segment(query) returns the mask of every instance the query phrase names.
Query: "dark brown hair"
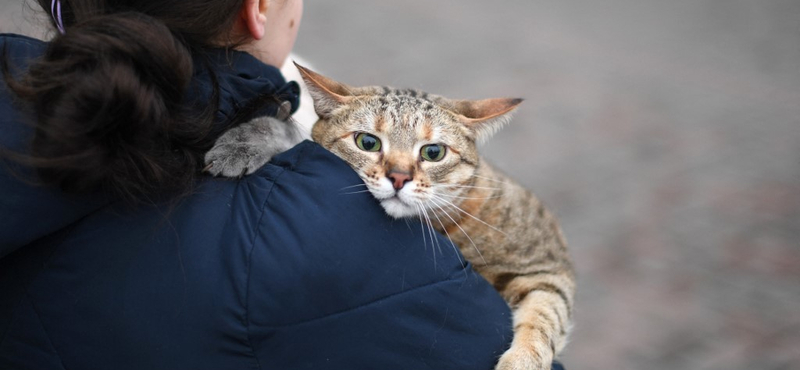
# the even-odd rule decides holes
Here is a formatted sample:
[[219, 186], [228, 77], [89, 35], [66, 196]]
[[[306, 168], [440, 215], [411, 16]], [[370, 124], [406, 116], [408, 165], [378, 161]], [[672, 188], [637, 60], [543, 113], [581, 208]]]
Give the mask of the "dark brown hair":
[[[233, 44], [228, 36], [243, 0], [62, 0], [62, 20], [67, 33], [56, 35], [41, 58], [35, 61], [20, 78], [12, 79], [6, 55], [2, 59], [4, 76], [9, 88], [31, 109], [35, 131], [29, 154], [12, 156], [19, 161], [36, 169], [42, 182], [75, 193], [103, 191], [134, 201], [149, 200], [155, 196], [189, 192], [201, 167], [203, 154], [214, 143], [209, 134], [217, 107], [218, 87], [213, 79], [212, 101], [201, 112], [185, 107], [185, 93], [192, 78], [193, 56], [220, 43]], [[49, 13], [50, 0], [38, 0], [39, 4]]]

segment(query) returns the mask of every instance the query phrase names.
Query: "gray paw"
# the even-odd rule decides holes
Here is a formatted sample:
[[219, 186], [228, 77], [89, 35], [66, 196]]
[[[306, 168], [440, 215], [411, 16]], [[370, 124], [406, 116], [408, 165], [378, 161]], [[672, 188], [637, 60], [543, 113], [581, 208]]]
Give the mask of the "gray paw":
[[275, 155], [286, 150], [301, 141], [301, 136], [291, 123], [268, 117], [262, 117], [243, 124], [227, 131], [218, 138], [214, 146], [205, 156], [206, 166], [204, 170], [214, 176], [239, 177], [252, 173], [265, 164]]
[[206, 166], [205, 171], [214, 176], [235, 177], [240, 177], [253, 172], [268, 162], [275, 153], [266, 152], [263, 146], [260, 146], [255, 143], [243, 142], [245, 143], [237, 143], [217, 144], [206, 154], [205, 158]]

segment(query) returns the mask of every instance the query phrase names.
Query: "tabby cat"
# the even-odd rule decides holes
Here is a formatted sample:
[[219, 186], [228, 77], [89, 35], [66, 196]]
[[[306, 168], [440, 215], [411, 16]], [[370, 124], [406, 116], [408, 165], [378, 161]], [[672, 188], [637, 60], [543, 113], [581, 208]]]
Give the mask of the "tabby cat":
[[[450, 238], [479, 273], [493, 285], [512, 308], [514, 336], [511, 346], [501, 357], [496, 369], [549, 369], [553, 358], [563, 349], [570, 326], [575, 287], [574, 275], [564, 239], [556, 219], [535, 196], [487, 164], [477, 155], [476, 144], [486, 139], [509, 119], [510, 113], [521, 103], [521, 99], [452, 100], [415, 90], [400, 90], [384, 87], [350, 87], [298, 66], [312, 96], [319, 120], [312, 128], [312, 139], [339, 156], [352, 166], [389, 215], [396, 218], [416, 217]], [[280, 134], [286, 123], [273, 119], [260, 119], [227, 132], [206, 157], [212, 173], [233, 176], [252, 171], [264, 164], [267, 158], [276, 152], [260, 142], [277, 138], [265, 136], [265, 130]]]

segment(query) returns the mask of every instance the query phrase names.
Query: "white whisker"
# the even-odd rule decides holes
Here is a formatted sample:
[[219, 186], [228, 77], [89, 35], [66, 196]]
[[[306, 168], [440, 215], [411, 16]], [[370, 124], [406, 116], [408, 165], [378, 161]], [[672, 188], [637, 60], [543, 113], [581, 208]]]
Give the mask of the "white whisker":
[[369, 192], [371, 191], [368, 189], [365, 190], [363, 190], [351, 192], [341, 193], [345, 195], [359, 194]]
[[434, 218], [435, 216], [445, 234], [447, 235], [448, 240], [450, 243], [457, 256], [459, 261], [462, 266], [464, 265], [464, 261], [462, 259], [458, 249], [455, 245], [447, 230], [439, 217], [436, 213], [437, 212], [433, 212]]
[[403, 218], [404, 222], [409, 230], [410, 231], [414, 231], [411, 228], [410, 221], [409, 223], [409, 218]]
[[506, 184], [509, 182], [505, 181], [496, 179], [484, 176], [476, 175], [472, 175], [473, 177], [482, 179], [499, 183], [500, 184]]
[[[443, 214], [449, 218], [461, 231], [470, 242], [480, 257], [484, 264], [488, 264], [477, 246], [472, 239], [466, 232], [449, 214], [449, 213], [436, 202], [437, 199], [432, 199], [435, 206], [441, 210]], [[446, 233], [446, 229], [442, 226], [445, 231]], [[449, 233], [448, 236], [449, 238]]]
[[422, 217], [423, 219], [422, 212], [422, 208], [416, 204], [414, 204], [415, 208], [416, 208], [419, 220], [420, 221], [421, 231], [423, 237], [423, 241], [425, 248], [426, 251], [427, 249], [427, 242], [425, 238], [425, 233], [424, 226], [422, 222]]
[[424, 211], [425, 217], [427, 221], [429, 231], [431, 238], [436, 246], [438, 250], [440, 255], [443, 254], [439, 241], [435, 234], [434, 227], [433, 227], [431, 219], [427, 212], [428, 211]]
[[468, 185], [445, 184], [436, 184], [435, 187], [455, 188], [464, 189], [476, 189], [495, 190], [499, 190], [502, 188], [492, 187], [487, 187]]
[[490, 228], [506, 236], [506, 233], [491, 225], [478, 218], [470, 213], [465, 211], [448, 200], [434, 195], [432, 199], [437, 199], [447, 203], [448, 206], [456, 209], [462, 213], [468, 216]]
[[368, 186], [364, 183], [361, 183], [353, 185], [344, 187], [339, 190], [343, 190], [355, 187], [362, 186]]
[[433, 195], [450, 198], [459, 199], [480, 199], [484, 200], [489, 199], [494, 199], [503, 196], [498, 194], [498, 195], [483, 197], [473, 197], [461, 196], [446, 194], [442, 193], [432, 192]]
[[[432, 224], [427, 212], [423, 206], [419, 204], [421, 212], [421, 215], [424, 217], [420, 220], [423, 221], [423, 219], [428, 227], [428, 234], [431, 239], [432, 245], [432, 250], [434, 258], [434, 266], [436, 266], [436, 251], [437, 248], [441, 255], [441, 247], [438, 242], [438, 239], [435, 238]], [[434, 248], [435, 245], [436, 249]]]

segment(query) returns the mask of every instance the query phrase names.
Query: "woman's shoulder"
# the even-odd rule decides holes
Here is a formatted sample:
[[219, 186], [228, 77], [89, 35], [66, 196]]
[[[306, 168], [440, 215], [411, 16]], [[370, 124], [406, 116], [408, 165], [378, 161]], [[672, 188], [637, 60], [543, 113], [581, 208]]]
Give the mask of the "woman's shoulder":
[[[4, 157], [0, 156], [0, 192], [5, 195], [0, 198], [0, 257], [7, 255], [18, 248], [74, 222], [102, 206], [107, 202], [98, 197], [66, 196], [55, 190], [33, 185], [27, 180], [30, 176], [29, 172], [15, 165]], [[33, 127], [29, 125], [18, 101], [14, 99], [4, 83], [0, 83], [0, 129], [3, 133], [0, 137], [0, 151], [19, 152], [24, 152], [33, 135]], [[32, 60], [42, 55], [47, 46], [46, 42], [29, 37], [15, 34], [0, 34], [0, 57], [4, 65], [13, 76], [25, 71]]]
[[43, 47], [47, 44], [45, 41], [28, 36], [19, 34], [9, 33], [0, 33], [0, 43], [4, 44], [15, 45], [24, 45], [30, 47]]
[[[285, 290], [286, 299], [280, 302], [281, 311], [292, 315], [286, 321], [274, 315], [268, 319], [277, 326], [310, 319], [317, 315], [336, 312], [353, 303], [362, 304], [381, 296], [445, 281], [471, 279], [471, 266], [464, 261], [455, 245], [415, 219], [392, 219], [364, 187], [361, 178], [342, 160], [316, 143], [305, 141], [274, 158], [271, 162], [237, 184], [238, 189], [232, 199], [233, 207], [250, 208], [246, 213], [248, 219], [234, 222], [240, 239], [250, 242], [251, 264], [261, 264], [252, 268], [250, 274], [261, 276], [257, 279], [251, 278], [251, 288], [260, 291], [258, 284], [267, 284], [263, 291]], [[319, 283], [328, 286], [319, 293], [319, 302], [326, 302], [327, 310], [318, 305], [310, 311], [304, 307], [306, 300], [301, 298], [293, 310], [285, 310], [293, 290], [320, 291]], [[248, 224], [253, 230], [242, 230]]]
[[0, 33], [0, 51], [3, 51], [5, 55], [9, 57], [10, 61], [15, 64], [19, 62], [25, 63], [29, 58], [37, 57], [43, 53], [47, 46], [47, 42], [24, 35], [5, 33]]
[[[315, 364], [323, 368], [344, 368], [360, 362], [374, 367], [425, 368], [491, 368], [494, 360], [503, 350], [510, 335], [508, 308], [488, 283], [477, 275], [448, 240], [425, 228], [416, 220], [390, 218], [371, 195], [363, 190], [362, 181], [346, 163], [317, 144], [307, 141], [278, 156], [269, 164], [253, 175], [249, 186], [269, 192], [253, 236], [247, 291], [248, 328], [258, 357], [276, 368], [295, 368], [302, 364]], [[267, 177], [271, 186], [254, 185]]]
[[[207, 178], [198, 185], [197, 192], [172, 209], [142, 207], [130, 212], [107, 205], [43, 240], [0, 259], [0, 289], [5, 295], [22, 294], [39, 308], [35, 316], [56, 324], [41, 336], [60, 344], [63, 354], [78, 351], [69, 339], [83, 335], [97, 348], [105, 343], [121, 343], [103, 354], [100, 363], [118, 364], [117, 368], [142, 368], [138, 362], [119, 363], [130, 348], [137, 348], [166, 362], [190, 359], [207, 368], [256, 358], [262, 367], [295, 368], [306, 366], [321, 368], [491, 368], [511, 336], [509, 309], [488, 283], [473, 272], [447, 240], [428, 231], [415, 221], [390, 219], [371, 195], [357, 191], [360, 180], [345, 162], [313, 142], [304, 142], [284, 153], [252, 175], [237, 181]], [[20, 330], [7, 335], [21, 336], [38, 323], [33, 320], [16, 324]], [[10, 312], [0, 310], [0, 326], [12, 319]], [[209, 346], [231, 351], [206, 351]], [[166, 345], [179, 351], [161, 351]]]

